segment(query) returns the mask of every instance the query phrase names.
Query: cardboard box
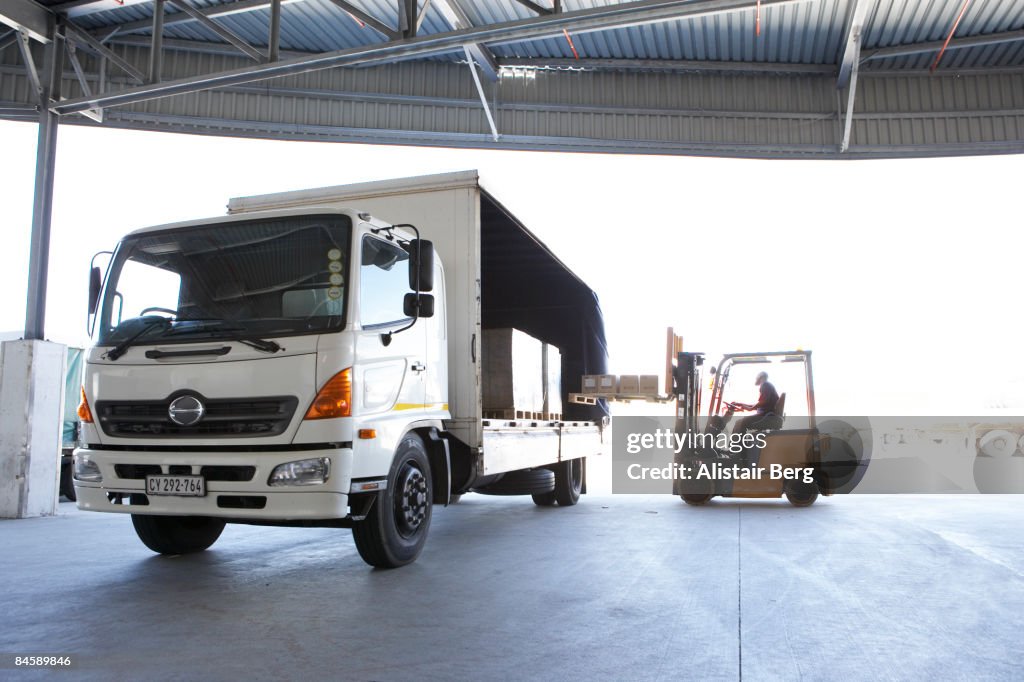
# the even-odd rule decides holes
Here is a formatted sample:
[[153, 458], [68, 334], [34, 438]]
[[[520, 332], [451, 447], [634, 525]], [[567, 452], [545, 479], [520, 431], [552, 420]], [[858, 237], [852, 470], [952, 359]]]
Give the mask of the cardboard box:
[[618, 375], [598, 375], [598, 393], [603, 394], [616, 394], [618, 391]]
[[622, 395], [639, 395], [639, 379], [638, 375], [621, 375], [619, 378], [618, 393]]
[[655, 396], [660, 394], [659, 386], [660, 382], [660, 378], [656, 375], [642, 375], [638, 377], [639, 383], [638, 389], [639, 395], [648, 396]]
[[543, 412], [547, 415], [556, 414], [560, 416], [563, 412], [561, 376], [562, 361], [559, 348], [550, 344], [544, 343], [542, 360], [543, 368]]
[[582, 381], [582, 388], [581, 392], [587, 394], [594, 394], [599, 392], [599, 381], [600, 375], [584, 375]]
[[519, 330], [511, 328], [482, 330], [482, 409], [486, 411], [518, 411], [539, 412], [543, 411], [544, 389], [543, 364], [543, 344], [535, 338]]

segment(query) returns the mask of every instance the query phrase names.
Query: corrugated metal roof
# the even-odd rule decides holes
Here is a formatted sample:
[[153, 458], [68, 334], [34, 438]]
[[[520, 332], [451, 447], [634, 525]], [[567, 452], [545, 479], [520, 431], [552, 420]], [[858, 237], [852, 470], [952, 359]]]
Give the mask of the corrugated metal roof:
[[[755, 10], [579, 34], [570, 33], [576, 56], [566, 39], [560, 37], [490, 46], [497, 57], [524, 59], [576, 59], [681, 60], [827, 65], [837, 63], [842, 53], [846, 24], [855, 0], [808, 0], [762, 9], [760, 36], [755, 33]], [[962, 0], [860, 0], [869, 4], [863, 36], [863, 51], [886, 47], [944, 40], [963, 4]], [[320, 52], [378, 43], [385, 39], [374, 29], [359, 22], [330, 0], [297, 0], [283, 5], [281, 49]], [[1019, 0], [978, 0], [971, 3], [956, 33], [957, 38], [1024, 29], [1024, 3]], [[1013, 43], [952, 50], [943, 59], [940, 68], [1006, 67], [1024, 65], [1024, 40]], [[530, 18], [536, 14], [514, 0], [458, 0], [473, 25], [478, 26]], [[218, 15], [216, 21], [257, 47], [266, 46], [269, 9]], [[129, 22], [151, 20], [153, 4], [146, 2], [80, 16], [74, 20], [86, 28], [99, 29]], [[169, 38], [207, 42], [224, 42], [196, 20], [166, 24], [165, 35]], [[393, 27], [398, 24], [396, 0], [350, 0], [352, 4]], [[871, 69], [918, 69], [930, 67], [934, 52], [872, 61]], [[420, 30], [426, 35], [453, 30], [440, 10], [431, 4]], [[616, 4], [615, 0], [564, 0], [563, 9], [569, 11]], [[218, 0], [189, 0], [198, 8], [232, 4]], [[167, 16], [181, 13], [168, 2]], [[134, 33], [147, 36], [145, 28]], [[457, 52], [448, 58], [461, 58]]]
[[[756, 34], [754, 9], [591, 32], [569, 31], [576, 56], [565, 37], [487, 44], [504, 68], [501, 78], [478, 89], [464, 64], [462, 50], [356, 68], [315, 69], [277, 78], [198, 88], [196, 92], [105, 106], [104, 126], [292, 139], [390, 143], [466, 147], [833, 158], [1024, 152], [1024, 0], [972, 0], [955, 38], [1002, 34], [1004, 42], [949, 49], [935, 74], [927, 73], [965, 0], [860, 0], [863, 16], [861, 77], [850, 116], [848, 91], [838, 90], [837, 74], [857, 0], [800, 0], [762, 9], [760, 36]], [[385, 43], [384, 35], [354, 19], [331, 0], [283, 0], [281, 50], [316, 53]], [[172, 42], [162, 57], [161, 81], [181, 83], [255, 65], [255, 61], [194, 20], [165, 23], [165, 37]], [[147, 73], [152, 2], [131, 2], [113, 9], [107, 0], [73, 20], [103, 36], [115, 25], [129, 23], [126, 36], [112, 38], [111, 47], [125, 62], [108, 62], [106, 93], [140, 89], [128, 73]], [[258, 48], [267, 45], [269, 9], [258, 0], [192, 0], [197, 7], [233, 9], [214, 20]], [[35, 97], [15, 46], [0, 51], [0, 104], [16, 105], [11, 116], [34, 113]], [[515, 0], [457, 0], [474, 27], [527, 19], [535, 15]], [[397, 26], [397, 0], [348, 0], [388, 26]], [[455, 29], [434, 0], [420, 30], [427, 36]], [[95, 93], [100, 81], [99, 60], [86, 49], [78, 53]], [[84, 89], [68, 67], [62, 93], [82, 106]], [[609, 0], [562, 0], [566, 12], [622, 4]], [[703, 0], [691, 0], [678, 7], [699, 6]], [[168, 16], [182, 16], [168, 3]]]

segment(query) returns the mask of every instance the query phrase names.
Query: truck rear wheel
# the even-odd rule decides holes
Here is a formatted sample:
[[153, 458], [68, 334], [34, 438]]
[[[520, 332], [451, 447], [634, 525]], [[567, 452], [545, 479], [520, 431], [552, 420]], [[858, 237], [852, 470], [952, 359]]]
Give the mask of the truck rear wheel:
[[577, 503], [581, 495], [583, 483], [583, 459], [578, 458], [564, 461], [554, 466], [555, 474], [555, 483], [554, 496], [560, 506], [571, 506]]
[[199, 552], [211, 547], [221, 534], [225, 526], [225, 520], [207, 517], [178, 516], [162, 516], [131, 514], [133, 525], [140, 540], [150, 549], [158, 554], [173, 555]]
[[551, 491], [532, 495], [533, 502], [539, 506], [553, 506], [558, 502], [554, 490]]
[[352, 529], [354, 541], [361, 557], [369, 565], [381, 568], [394, 568], [414, 562], [424, 546], [431, 520], [432, 505], [431, 472], [426, 449], [421, 439], [416, 434], [408, 434], [399, 445], [389, 473], [387, 488], [377, 494], [377, 498], [365, 519], [354, 524]]

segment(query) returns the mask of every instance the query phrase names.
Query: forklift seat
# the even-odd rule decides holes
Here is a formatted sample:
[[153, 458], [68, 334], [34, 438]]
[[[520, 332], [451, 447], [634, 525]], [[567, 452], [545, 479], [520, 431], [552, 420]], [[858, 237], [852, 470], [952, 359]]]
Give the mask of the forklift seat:
[[785, 419], [785, 409], [786, 393], [781, 393], [772, 412], [768, 413], [761, 419], [755, 423], [750, 425], [749, 430], [754, 431], [773, 431], [781, 429]]

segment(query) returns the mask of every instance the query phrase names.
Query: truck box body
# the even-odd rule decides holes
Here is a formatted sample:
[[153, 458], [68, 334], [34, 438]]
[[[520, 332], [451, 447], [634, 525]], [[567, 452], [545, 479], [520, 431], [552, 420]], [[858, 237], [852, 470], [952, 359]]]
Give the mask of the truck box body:
[[482, 186], [476, 170], [427, 176], [287, 192], [232, 199], [227, 206], [230, 214], [267, 210], [320, 207], [355, 207], [385, 221], [415, 224], [423, 238], [431, 240], [445, 269], [449, 338], [449, 407], [452, 417], [450, 430], [471, 447], [483, 447], [482, 351], [482, 329], [516, 328], [561, 350], [560, 402], [565, 404], [564, 419], [576, 421], [600, 420], [607, 415], [605, 407], [568, 404], [568, 393], [580, 391], [581, 376], [606, 372], [607, 353], [602, 317], [596, 294]]

